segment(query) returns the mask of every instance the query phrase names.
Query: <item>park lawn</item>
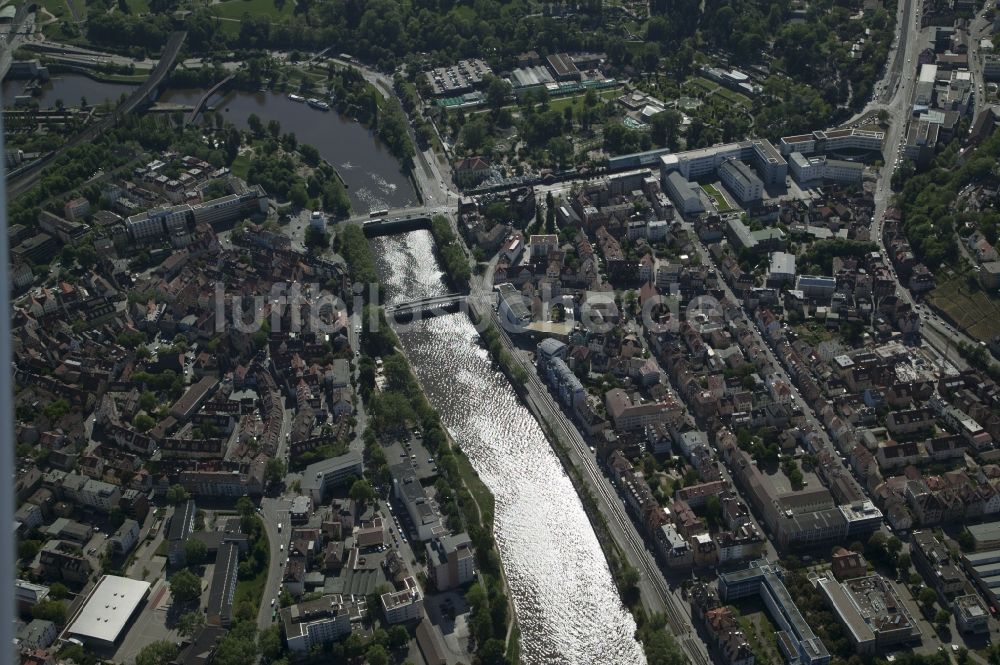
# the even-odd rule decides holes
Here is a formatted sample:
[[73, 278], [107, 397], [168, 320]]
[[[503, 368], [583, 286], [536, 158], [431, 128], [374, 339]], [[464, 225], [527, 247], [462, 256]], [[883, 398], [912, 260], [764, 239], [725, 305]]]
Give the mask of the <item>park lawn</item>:
[[125, 0], [130, 11], [134, 15], [149, 12], [149, 4], [148, 0]]
[[293, 0], [286, 0], [279, 10], [273, 0], [227, 0], [218, 4], [209, 6], [212, 13], [220, 17], [240, 20], [244, 14], [250, 14], [254, 16], [263, 16], [271, 19], [288, 18], [293, 16], [295, 4]]
[[730, 212], [732, 209], [724, 195], [716, 188], [711, 184], [702, 185], [702, 189], [712, 198], [719, 213]]
[[815, 346], [823, 342], [833, 338], [833, 334], [822, 324], [815, 321], [810, 320], [798, 325], [793, 326], [794, 331], [805, 341], [811, 345]]
[[[483, 513], [488, 511], [489, 515], [493, 515], [494, 507], [494, 497], [490, 491], [485, 485], [474, 470], [464, 452], [456, 450], [454, 455], [457, 461], [458, 468], [464, 482]], [[492, 530], [492, 521], [487, 526]]]
[[246, 178], [250, 165], [249, 153], [237, 155], [230, 168], [233, 175], [242, 179]]
[[726, 101], [743, 106], [750, 106], [751, 100], [744, 95], [735, 92], [720, 86], [715, 92], [718, 95], [726, 100]]
[[942, 281], [928, 296], [928, 300], [936, 307], [944, 312], [954, 321], [957, 326], [976, 339], [987, 342], [1000, 332], [1000, 298], [990, 295], [984, 291], [976, 280], [975, 272], [969, 271], [964, 273], [956, 273], [949, 277], [940, 276]]
[[265, 566], [254, 578], [247, 580], [242, 580], [238, 581], [234, 597], [233, 606], [236, 607], [243, 601], [249, 601], [254, 609], [254, 615], [255, 619], [259, 610], [268, 573], [268, 566]]
[[702, 77], [694, 77], [685, 81], [684, 85], [694, 88], [696, 91], [708, 94], [715, 92], [719, 87], [717, 84]]
[[87, 13], [86, 4], [84, 0], [66, 0], [75, 10], [76, 15], [82, 19], [86, 19]]
[[[568, 105], [573, 107], [574, 117], [578, 117], [583, 110], [586, 93], [550, 99], [549, 104], [549, 108], [562, 112]], [[621, 88], [613, 88], [604, 90], [598, 92], [599, 98], [606, 100], [615, 98], [621, 95]]]
[[39, 3], [48, 13], [58, 18], [61, 18], [69, 14], [69, 10], [65, 0], [40, 0]]

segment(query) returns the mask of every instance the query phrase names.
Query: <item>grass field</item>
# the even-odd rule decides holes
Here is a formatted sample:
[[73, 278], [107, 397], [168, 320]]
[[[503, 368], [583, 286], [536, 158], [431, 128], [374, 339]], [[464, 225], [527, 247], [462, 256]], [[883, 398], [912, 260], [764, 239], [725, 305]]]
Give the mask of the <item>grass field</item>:
[[716, 188], [711, 184], [702, 185], [702, 189], [713, 199], [718, 212], [722, 213], [731, 211], [732, 209], [724, 195]]
[[42, 6], [47, 12], [58, 18], [61, 18], [69, 14], [69, 10], [66, 4], [65, 0], [40, 0], [38, 4]]
[[[573, 107], [574, 117], [578, 116], [582, 111], [586, 94], [578, 94], [576, 95], [556, 98], [549, 100], [549, 108], [562, 112], [568, 105]], [[618, 88], [614, 88], [597, 92], [599, 97], [605, 100], [616, 98], [621, 95], [622, 90]]]
[[149, 12], [149, 4], [148, 0], [126, 0], [128, 8], [132, 14], [137, 14]]
[[825, 328], [825, 326], [814, 321], [807, 321], [803, 323], [793, 327], [794, 331], [805, 341], [811, 345], [816, 345], [833, 338], [833, 334]]
[[262, 16], [274, 19], [289, 17], [293, 15], [295, 5], [293, 1], [286, 0], [279, 9], [273, 0], [228, 0], [219, 4], [209, 6], [213, 14], [226, 18], [239, 19], [246, 13], [256, 16]]
[[982, 341], [989, 341], [994, 336], [1000, 333], [1000, 299], [983, 291], [976, 280], [974, 272], [970, 271], [966, 273], [957, 273], [950, 277], [939, 276], [939, 285], [928, 295], [928, 299], [934, 306], [947, 314], [957, 325], [971, 336]]
[[[494, 510], [494, 498], [491, 492], [480, 479], [464, 452], [456, 451], [455, 455], [460, 473], [466, 486], [472, 494], [482, 511], [488, 511], [491, 516]], [[487, 527], [492, 528], [492, 521]]]
[[241, 154], [236, 156], [230, 168], [233, 175], [242, 179], [246, 178], [250, 164], [250, 159], [249, 154]]
[[719, 96], [724, 100], [729, 103], [747, 107], [751, 106], [751, 100], [744, 95], [732, 91], [708, 79], [701, 77], [692, 77], [685, 81], [683, 85], [688, 87], [690, 91], [697, 95], [706, 96], [714, 94]]

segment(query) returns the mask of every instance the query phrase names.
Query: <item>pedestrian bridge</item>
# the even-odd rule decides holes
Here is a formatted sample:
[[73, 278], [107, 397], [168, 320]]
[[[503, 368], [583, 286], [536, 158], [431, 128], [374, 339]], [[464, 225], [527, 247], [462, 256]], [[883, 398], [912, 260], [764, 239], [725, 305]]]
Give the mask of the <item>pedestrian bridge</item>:
[[424, 216], [417, 216], [413, 217], [409, 217], [389, 219], [379, 219], [364, 222], [362, 226], [365, 236], [369, 238], [381, 236], [398, 234], [416, 230], [430, 230], [431, 226], [431, 221], [430, 217]]
[[467, 296], [463, 294], [447, 294], [447, 295], [431, 297], [385, 307], [385, 312], [390, 319], [398, 324], [419, 318], [429, 318], [448, 313], [454, 313], [460, 310], [461, 306], [466, 302]]

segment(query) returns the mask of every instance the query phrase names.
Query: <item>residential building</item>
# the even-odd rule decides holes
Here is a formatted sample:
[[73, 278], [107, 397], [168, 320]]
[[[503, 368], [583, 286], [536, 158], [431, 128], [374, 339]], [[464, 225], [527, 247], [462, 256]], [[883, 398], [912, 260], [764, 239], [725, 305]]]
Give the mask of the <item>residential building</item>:
[[386, 593], [381, 596], [382, 609], [387, 623], [391, 625], [417, 620], [423, 615], [423, 594], [415, 577], [409, 576], [403, 580], [403, 589]]
[[947, 598], [961, 592], [964, 587], [964, 577], [953, 560], [946, 546], [930, 531], [913, 531], [911, 539], [911, 557], [914, 565], [924, 578], [930, 587], [935, 589], [939, 595]]
[[17, 645], [20, 650], [29, 649], [33, 650], [38, 649], [45, 649], [54, 643], [58, 635], [57, 625], [51, 621], [39, 619], [34, 619], [17, 631], [16, 638]]
[[239, 547], [237, 543], [231, 542], [221, 546], [217, 552], [209, 595], [206, 620], [208, 624], [227, 628], [231, 625], [233, 604], [237, 585], [237, 577], [239, 562]]
[[89, 562], [83, 555], [79, 547], [68, 542], [57, 540], [49, 540], [44, 545], [40, 554], [39, 563], [43, 577], [47, 581], [53, 582], [57, 581], [83, 584], [89, 579], [91, 572], [91, 567]]
[[958, 629], [964, 633], [979, 633], [983, 634], [989, 632], [989, 614], [978, 594], [969, 594], [955, 597], [951, 605]]
[[695, 186], [678, 171], [671, 171], [664, 174], [663, 185], [678, 210], [685, 214], [695, 214], [704, 211], [704, 206]]
[[411, 464], [405, 462], [389, 467], [393, 480], [394, 494], [404, 505], [416, 531], [418, 540], [423, 541], [429, 540], [444, 533], [444, 529], [436, 506], [429, 497], [417, 478]]
[[301, 483], [302, 492], [308, 492], [314, 504], [319, 504], [323, 503], [327, 491], [334, 487], [345, 483], [351, 478], [360, 479], [363, 474], [363, 461], [361, 453], [357, 451], [351, 451], [343, 455], [314, 463], [308, 466], [303, 473]]
[[296, 604], [281, 610], [281, 615], [286, 642], [289, 650], [298, 653], [307, 653], [314, 647], [339, 640], [352, 632], [349, 608], [340, 594], [328, 594], [314, 600]]
[[724, 161], [719, 168], [719, 176], [722, 182], [730, 191], [734, 193], [739, 201], [744, 204], [760, 201], [762, 197], [764, 189], [763, 183], [760, 179], [744, 162], [731, 158]]
[[829, 576], [822, 576], [816, 580], [816, 586], [840, 622], [844, 626], [856, 652], [863, 655], [870, 655], [904, 643], [919, 641], [921, 632], [896, 594], [888, 580], [878, 575], [873, 575], [839, 582]]
[[748, 569], [720, 574], [718, 582], [719, 596], [723, 603], [759, 594], [772, 619], [780, 630], [778, 644], [788, 661], [797, 661], [803, 665], [828, 665], [831, 658], [827, 649], [805, 621], [783, 583], [784, 570], [766, 559], [750, 562]]
[[126, 519], [115, 533], [110, 539], [110, 541], [116, 552], [122, 555], [128, 554], [135, 546], [138, 541], [140, 533], [140, 525], [135, 519]]
[[469, 536], [465, 532], [454, 535], [434, 538], [425, 544], [427, 558], [428, 578], [439, 592], [453, 588], [462, 586], [472, 581], [475, 574], [475, 556]]
[[183, 567], [186, 563], [186, 555], [184, 544], [194, 529], [194, 525], [197, 508], [194, 500], [188, 500], [183, 504], [176, 506], [171, 518], [167, 537], [168, 545], [168, 561], [172, 567]]

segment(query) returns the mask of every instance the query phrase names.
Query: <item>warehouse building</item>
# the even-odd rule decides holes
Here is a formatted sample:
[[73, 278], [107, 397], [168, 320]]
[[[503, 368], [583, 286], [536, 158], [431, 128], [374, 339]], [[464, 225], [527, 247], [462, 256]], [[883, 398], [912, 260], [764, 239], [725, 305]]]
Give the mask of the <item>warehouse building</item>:
[[126, 627], [141, 604], [147, 599], [151, 586], [148, 582], [110, 575], [105, 575], [100, 578], [85, 600], [82, 608], [73, 619], [66, 633], [96, 647], [103, 647], [116, 644], [124, 634]]

